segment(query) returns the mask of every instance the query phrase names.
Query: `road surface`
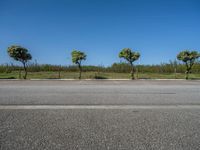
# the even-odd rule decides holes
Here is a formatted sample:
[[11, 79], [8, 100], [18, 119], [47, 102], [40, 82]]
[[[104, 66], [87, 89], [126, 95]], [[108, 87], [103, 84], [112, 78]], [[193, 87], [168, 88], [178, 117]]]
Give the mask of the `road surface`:
[[46, 149], [50, 150], [71, 149], [95, 150], [101, 149], [122, 150], [139, 149], [143, 150], [156, 149], [176, 150], [200, 149], [200, 81], [0, 81], [0, 149], [16, 150]]

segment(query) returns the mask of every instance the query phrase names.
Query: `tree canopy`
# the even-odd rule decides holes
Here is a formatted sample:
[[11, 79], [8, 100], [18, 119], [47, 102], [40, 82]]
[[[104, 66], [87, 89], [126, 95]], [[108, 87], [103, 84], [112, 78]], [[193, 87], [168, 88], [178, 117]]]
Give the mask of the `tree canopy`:
[[193, 51], [185, 50], [181, 52], [177, 55], [177, 59], [183, 61], [186, 65], [186, 79], [188, 79], [188, 74], [190, 73], [193, 66], [196, 60], [200, 57], [200, 53], [196, 52], [198, 51]]
[[196, 59], [197, 60], [200, 56], [200, 55], [197, 51], [193, 51], [185, 50], [181, 52], [177, 55], [177, 59], [182, 61], [186, 63], [189, 62], [190, 63], [194, 63]]
[[20, 46], [12, 45], [10, 48], [9, 46], [7, 51], [10, 57], [12, 57], [14, 60], [22, 62], [24, 69], [25, 72], [24, 79], [26, 79], [27, 73], [27, 68], [26, 64], [30, 59], [31, 61], [32, 57], [31, 55], [26, 48]]
[[82, 59], [83, 60], [86, 60], [86, 56], [87, 57], [85, 53], [80, 51], [74, 50], [73, 50], [71, 54], [72, 56], [72, 62], [76, 64], [81, 64]]
[[131, 79], [134, 79], [135, 78], [134, 75], [135, 70], [133, 64], [133, 62], [139, 59], [140, 55], [138, 52], [135, 52], [133, 51], [129, 48], [125, 48], [121, 50], [119, 54], [119, 57], [122, 58], [123, 58], [128, 61], [131, 66]]
[[81, 79], [82, 68], [81, 64], [82, 60], [86, 60], [86, 56], [87, 57], [85, 53], [80, 51], [74, 50], [73, 50], [71, 54], [72, 56], [72, 62], [78, 65], [79, 71], [79, 79]]
[[128, 62], [132, 64], [133, 62], [139, 59], [140, 55], [138, 52], [135, 52], [133, 51], [129, 48], [124, 48], [124, 50], [123, 48], [119, 54], [119, 57], [122, 58], [126, 59]]
[[8, 52], [9, 56], [13, 58], [14, 60], [22, 62], [27, 62], [27, 61], [32, 59], [32, 56], [31, 55], [26, 48], [20, 46], [16, 46], [14, 45], [10, 47], [8, 47]]

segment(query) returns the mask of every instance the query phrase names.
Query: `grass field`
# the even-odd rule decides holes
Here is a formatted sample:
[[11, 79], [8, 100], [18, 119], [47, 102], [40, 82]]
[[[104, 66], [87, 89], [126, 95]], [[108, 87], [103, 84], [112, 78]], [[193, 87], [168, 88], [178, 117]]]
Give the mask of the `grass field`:
[[[27, 78], [30, 79], [60, 79], [58, 78], [67, 79], [78, 79], [79, 72], [61, 72], [59, 78], [59, 73], [57, 72], [29, 72]], [[128, 79], [130, 78], [130, 74], [128, 73], [109, 73], [99, 72], [101, 73], [95, 72], [83, 72], [82, 75], [82, 79]], [[177, 73], [176, 75], [173, 73], [162, 73], [164, 74], [158, 73], [139, 73], [138, 76], [139, 79], [179, 79], [183, 79], [185, 78], [185, 74]], [[14, 71], [11, 73], [0, 73], [0, 79], [19, 79], [19, 72], [16, 71], [15, 73]], [[200, 79], [200, 74], [190, 74], [189, 78], [192, 79]], [[135, 76], [136, 77], [137, 77], [136, 73]]]

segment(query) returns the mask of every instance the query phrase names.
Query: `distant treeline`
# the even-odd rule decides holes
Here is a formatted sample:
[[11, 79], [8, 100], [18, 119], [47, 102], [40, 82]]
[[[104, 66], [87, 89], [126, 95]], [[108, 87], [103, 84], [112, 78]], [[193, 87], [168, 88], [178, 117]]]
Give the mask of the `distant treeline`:
[[[178, 61], [171, 61], [168, 63], [162, 63], [158, 65], [135, 65], [136, 71], [140, 72], [141, 73], [175, 73], [173, 72], [181, 73], [185, 73], [185, 65], [177, 62]], [[32, 63], [28, 64], [28, 71], [31, 72], [42, 72], [44, 71], [49, 72], [54, 71], [52, 72], [58, 71], [75, 72], [78, 70], [77, 66], [61, 66], [57, 65], [43, 64]], [[114, 63], [114, 64], [108, 67], [100, 66], [83, 66], [83, 72], [87, 72], [91, 71], [96, 72], [107, 72], [126, 73], [130, 73], [130, 65], [126, 63]], [[3, 64], [1, 65], [0, 66], [0, 73], [10, 73], [13, 71], [19, 71], [24, 69], [20, 66], [12, 64]], [[200, 62], [197, 62], [194, 66], [192, 70], [193, 73], [200, 73]]]

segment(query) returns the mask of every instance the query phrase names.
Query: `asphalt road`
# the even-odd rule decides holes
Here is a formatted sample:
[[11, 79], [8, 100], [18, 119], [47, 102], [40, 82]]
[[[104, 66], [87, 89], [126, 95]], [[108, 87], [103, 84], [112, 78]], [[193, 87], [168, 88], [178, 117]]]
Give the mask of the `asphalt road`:
[[0, 149], [5, 150], [49, 149], [51, 150], [80, 149], [89, 150], [110, 149], [114, 150], [118, 149], [125, 150], [136, 149], [145, 150], [154, 149], [179, 150], [200, 149], [200, 81], [0, 81]]
[[0, 104], [17, 104], [23, 105], [33, 104], [46, 105], [50, 104], [73, 105], [124, 105], [126, 104], [130, 105], [159, 105], [166, 104], [164, 105], [187, 104], [200, 104], [200, 81], [135, 81], [74, 81], [11, 81], [0, 81]]

